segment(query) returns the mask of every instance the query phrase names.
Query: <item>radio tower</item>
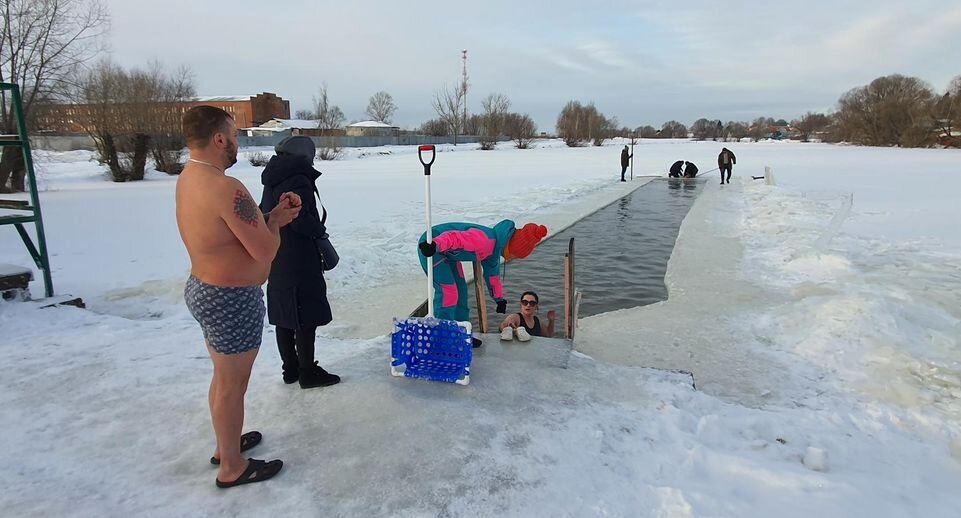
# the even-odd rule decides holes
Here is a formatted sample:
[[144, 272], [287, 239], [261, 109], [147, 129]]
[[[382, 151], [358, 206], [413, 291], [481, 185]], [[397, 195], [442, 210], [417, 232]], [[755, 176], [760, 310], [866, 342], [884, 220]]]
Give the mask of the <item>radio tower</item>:
[[463, 65], [462, 70], [462, 96], [464, 107], [463, 123], [464, 133], [467, 134], [467, 96], [466, 98], [468, 87], [467, 60], [467, 51], [465, 48], [462, 52], [462, 61]]

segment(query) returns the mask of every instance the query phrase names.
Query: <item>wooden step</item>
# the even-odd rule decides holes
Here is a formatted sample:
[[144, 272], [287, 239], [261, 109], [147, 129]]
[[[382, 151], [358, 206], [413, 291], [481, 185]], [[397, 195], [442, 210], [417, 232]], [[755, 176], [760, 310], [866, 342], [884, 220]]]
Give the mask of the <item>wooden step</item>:
[[6, 225], [20, 223], [29, 223], [35, 221], [34, 215], [0, 215], [0, 225]]
[[20, 210], [32, 210], [32, 207], [30, 206], [28, 201], [24, 200], [0, 199], [0, 208]]
[[23, 143], [20, 139], [19, 135], [11, 135], [5, 134], [0, 136], [0, 146], [19, 146]]
[[0, 291], [16, 289], [26, 289], [33, 278], [33, 274], [31, 269], [25, 268], [18, 266], [0, 263]]

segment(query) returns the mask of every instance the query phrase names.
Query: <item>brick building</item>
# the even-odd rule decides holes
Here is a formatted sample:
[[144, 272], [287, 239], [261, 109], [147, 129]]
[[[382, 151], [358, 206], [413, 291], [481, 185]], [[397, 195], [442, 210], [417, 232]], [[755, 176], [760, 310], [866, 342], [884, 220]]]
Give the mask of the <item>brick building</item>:
[[182, 104], [182, 111], [200, 105], [208, 105], [220, 108], [231, 114], [234, 118], [238, 128], [246, 128], [260, 125], [273, 119], [290, 119], [290, 108], [289, 101], [283, 99], [275, 94], [265, 92], [254, 96], [228, 96], [202, 97], [196, 98], [191, 102]]
[[[286, 119], [290, 117], [290, 102], [272, 93], [265, 92], [256, 95], [244, 96], [222, 96], [198, 97], [188, 102], [170, 104], [171, 109], [182, 113], [195, 106], [208, 105], [223, 109], [233, 116], [238, 128], [257, 126], [275, 118]], [[79, 104], [58, 104], [44, 106], [38, 110], [36, 123], [38, 131], [46, 133], [69, 134], [84, 133], [85, 122], [92, 110], [91, 105]]]

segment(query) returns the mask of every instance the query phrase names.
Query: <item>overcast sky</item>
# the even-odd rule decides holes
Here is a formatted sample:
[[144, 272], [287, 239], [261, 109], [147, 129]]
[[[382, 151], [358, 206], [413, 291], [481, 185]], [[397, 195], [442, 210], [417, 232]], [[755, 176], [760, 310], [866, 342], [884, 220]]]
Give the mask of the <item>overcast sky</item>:
[[247, 95], [269, 90], [291, 101], [292, 111], [309, 107], [320, 83], [327, 82], [330, 101], [341, 107], [349, 121], [362, 120], [369, 96], [382, 89], [392, 95], [398, 108], [394, 123], [411, 128], [434, 116], [430, 102], [435, 91], [460, 81], [462, 49], [468, 49], [469, 111], [480, 111], [480, 99], [492, 92], [507, 94], [515, 111], [531, 114], [542, 130], [552, 131], [559, 111], [568, 100], [593, 101], [601, 112], [616, 117], [622, 126], [654, 125], [673, 119], [689, 125], [698, 118], [746, 121], [758, 116], [793, 119], [807, 111], [830, 111], [842, 93], [890, 73], [918, 76], [942, 93], [953, 76], [961, 75], [961, 0], [712, 1], [708, 0], [639, 1], [611, 0], [595, 4], [582, 0], [384, 1], [256, 0], [106, 0], [112, 19], [109, 42], [113, 59], [123, 66], [141, 66], [156, 58], [172, 69], [183, 64], [191, 66], [199, 95]]

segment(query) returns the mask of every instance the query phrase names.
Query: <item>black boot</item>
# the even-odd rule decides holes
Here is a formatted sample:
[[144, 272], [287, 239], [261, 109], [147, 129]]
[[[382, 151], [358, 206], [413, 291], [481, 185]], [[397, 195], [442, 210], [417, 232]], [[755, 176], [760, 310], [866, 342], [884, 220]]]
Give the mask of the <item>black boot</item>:
[[314, 364], [306, 368], [302, 368], [299, 373], [299, 384], [302, 389], [334, 385], [340, 382], [341, 378], [334, 374], [329, 373], [315, 362]]
[[299, 377], [299, 363], [295, 347], [295, 335], [294, 330], [280, 327], [276, 327], [276, 333], [278, 348], [282, 362], [283, 379], [286, 384], [291, 384], [297, 382]]
[[472, 337], [472, 348], [478, 348], [482, 346], [483, 342], [479, 339], [475, 337]]

